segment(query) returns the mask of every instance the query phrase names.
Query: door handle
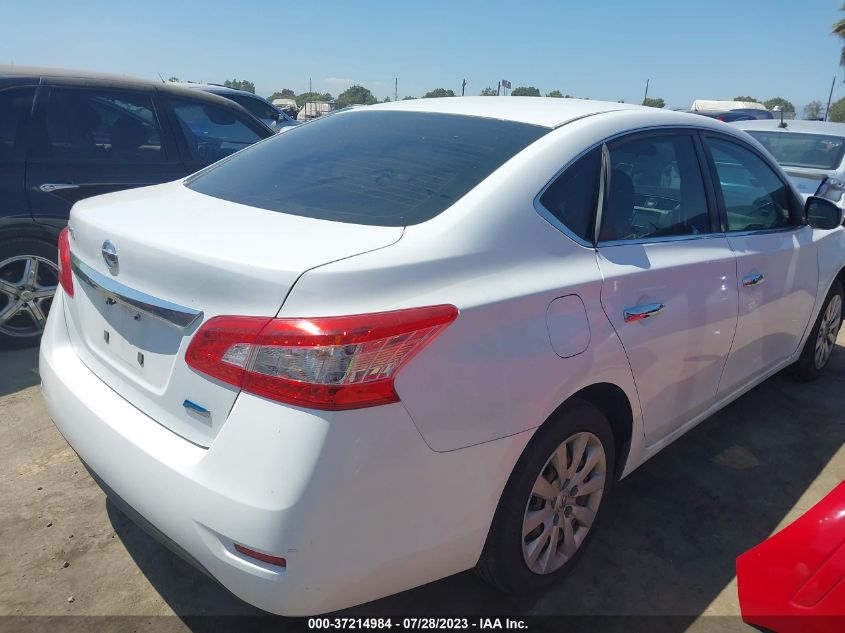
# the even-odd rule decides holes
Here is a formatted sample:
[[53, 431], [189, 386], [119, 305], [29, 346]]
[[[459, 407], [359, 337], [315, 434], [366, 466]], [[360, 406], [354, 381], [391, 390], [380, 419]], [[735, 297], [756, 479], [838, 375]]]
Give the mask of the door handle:
[[38, 189], [43, 192], [48, 193], [60, 190], [71, 189], [78, 189], [79, 185], [71, 183], [47, 183], [39, 185]]
[[639, 306], [632, 307], [624, 310], [623, 314], [625, 323], [641, 321], [655, 316], [661, 313], [664, 309], [665, 305], [661, 303], [652, 303]]
[[744, 287], [750, 287], [758, 285], [764, 281], [765, 279], [764, 275], [760, 273], [756, 273], [754, 274], [748, 275], [742, 278], [742, 283]]

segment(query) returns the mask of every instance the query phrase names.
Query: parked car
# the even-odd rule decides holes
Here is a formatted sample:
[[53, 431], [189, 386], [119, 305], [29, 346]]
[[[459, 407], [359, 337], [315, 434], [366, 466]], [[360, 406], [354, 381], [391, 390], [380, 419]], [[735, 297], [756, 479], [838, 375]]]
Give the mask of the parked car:
[[184, 87], [194, 89], [217, 95], [235, 102], [241, 106], [276, 132], [301, 124], [300, 122], [292, 118], [281, 109], [262, 97], [249, 92], [214, 84], [204, 84], [188, 82], [182, 82], [175, 84]]
[[698, 111], [694, 113], [719, 120], [723, 122], [730, 122], [754, 120], [770, 120], [774, 118], [773, 112], [767, 110], [755, 109], [740, 108], [736, 109], [723, 111]]
[[845, 180], [845, 123], [796, 120], [784, 121], [784, 128], [779, 120], [772, 121], [744, 121], [735, 125], [739, 128], [745, 130], [765, 147], [791, 178], [801, 194], [806, 197], [816, 194], [821, 183], [828, 177]]
[[73, 203], [89, 196], [181, 178], [256, 141], [272, 135], [272, 131], [230, 101], [196, 91], [123, 77], [52, 69], [0, 66], [0, 347], [35, 345], [39, 339], [57, 283], [56, 243]]
[[770, 376], [791, 365], [804, 380], [819, 376], [830, 358], [841, 320], [845, 236], [841, 210], [823, 198], [802, 199], [770, 155], [746, 133], [708, 118], [622, 104], [569, 99], [465, 97], [380, 104], [328, 116], [259, 144], [182, 181], [78, 202], [60, 244], [62, 285], [41, 346], [40, 371], [47, 408], [63, 435], [111, 497], [142, 524], [245, 601], [275, 613], [304, 616], [344, 608], [473, 568], [496, 586], [513, 593], [540, 592], [571, 569], [593, 535], [614, 483], [710, 415]]

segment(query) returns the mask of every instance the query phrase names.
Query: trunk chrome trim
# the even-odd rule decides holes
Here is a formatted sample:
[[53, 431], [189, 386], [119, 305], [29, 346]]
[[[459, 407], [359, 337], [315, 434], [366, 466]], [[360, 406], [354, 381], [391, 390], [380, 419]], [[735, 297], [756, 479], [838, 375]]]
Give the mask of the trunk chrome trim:
[[83, 262], [71, 252], [71, 268], [77, 278], [94, 290], [105, 297], [107, 301], [118, 302], [172, 325], [183, 328], [187, 328], [203, 317], [203, 312], [164, 300], [136, 290], [112, 280], [98, 272]]

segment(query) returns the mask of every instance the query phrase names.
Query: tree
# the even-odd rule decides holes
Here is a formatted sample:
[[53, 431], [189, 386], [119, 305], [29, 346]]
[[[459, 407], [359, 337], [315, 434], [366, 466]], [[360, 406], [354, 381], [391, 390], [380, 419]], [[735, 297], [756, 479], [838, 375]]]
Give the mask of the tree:
[[[837, 36], [845, 42], [845, 19], [839, 19], [833, 26], [832, 33]], [[841, 50], [840, 59], [840, 66], [845, 67], [845, 46], [843, 46]], [[841, 11], [845, 11], [845, 3], [840, 8]]]
[[539, 89], [533, 86], [529, 87], [522, 86], [516, 88], [511, 91], [511, 96], [526, 96], [537, 97], [541, 96]]
[[406, 96], [402, 99], [403, 101], [408, 100], [415, 100], [416, 98], [417, 97], [410, 96]]
[[388, 103], [392, 101], [392, 99], [388, 96], [384, 98], [382, 102], [384, 103]]
[[168, 78], [168, 82], [175, 83], [173, 82], [178, 82], [180, 81], [178, 77], [174, 76], [170, 76], [172, 77]]
[[255, 88], [254, 84], [250, 81], [246, 80], [241, 80], [233, 79], [231, 80], [225, 80], [223, 85], [227, 87], [248, 92], [255, 93]]
[[296, 103], [300, 107], [307, 102], [329, 102], [333, 100], [331, 93], [306, 92], [295, 96]]
[[733, 99], [734, 101], [745, 102], [757, 103], [759, 102], [756, 98], [749, 96], [737, 96]]
[[480, 96], [497, 96], [497, 91], [490, 87], [486, 87], [481, 91]]
[[831, 104], [827, 117], [829, 121], [838, 122], [845, 122], [845, 97], [844, 97]]
[[295, 99], [296, 95], [293, 90], [285, 88], [280, 91], [275, 92], [267, 99], [272, 102], [275, 99], [281, 98], [282, 99]]
[[448, 97], [452, 97], [456, 96], [454, 92], [450, 89], [437, 88], [423, 95], [423, 98], [433, 98]]
[[664, 99], [657, 97], [659, 98], [645, 98], [642, 105], [657, 108], [665, 108], [665, 103]]
[[378, 101], [368, 88], [355, 84], [343, 92], [337, 97], [336, 102], [338, 108], [344, 107], [357, 104], [370, 105], [377, 103]]
[[546, 94], [546, 97], [561, 98], [565, 97], [564, 96], [559, 90], [554, 90]]
[[767, 109], [772, 110], [776, 107], [785, 112], [795, 112], [795, 107], [792, 103], [785, 99], [781, 97], [774, 97], [763, 102], [763, 104]]
[[822, 110], [823, 106], [821, 102], [817, 100], [813, 100], [804, 107], [803, 111], [803, 115], [804, 119], [820, 119], [822, 115]]

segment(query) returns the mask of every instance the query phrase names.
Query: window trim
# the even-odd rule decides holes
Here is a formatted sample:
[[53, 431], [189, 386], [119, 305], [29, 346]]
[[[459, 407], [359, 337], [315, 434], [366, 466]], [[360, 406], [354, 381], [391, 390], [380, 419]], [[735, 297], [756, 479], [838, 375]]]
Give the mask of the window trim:
[[[700, 134], [709, 172], [716, 198], [721, 226], [725, 236], [741, 236], [792, 232], [799, 230], [807, 225], [803, 204], [799, 200], [790, 182], [781, 177], [780, 167], [775, 167], [771, 161], [754, 147], [740, 139], [714, 131], [702, 130]], [[785, 187], [789, 193], [791, 199], [791, 203], [798, 212], [790, 213], [792, 222], [791, 226], [735, 231], [729, 230], [727, 212], [714, 159], [713, 159], [709, 142], [709, 138], [732, 144], [748, 151], [761, 160], [772, 172]]]
[[[156, 91], [119, 86], [52, 83], [48, 85], [41, 85], [36, 93], [30, 123], [31, 131], [27, 148], [27, 161], [36, 161], [40, 164], [71, 161], [75, 164], [94, 165], [134, 165], [141, 166], [180, 163], [172, 138], [169, 122], [165, 120], [158, 101]], [[57, 157], [52, 155], [52, 151], [45, 155], [45, 144], [49, 144], [47, 133], [47, 122], [51, 97], [54, 90], [63, 91], [82, 91], [90, 93], [129, 93], [148, 98], [158, 127], [161, 150], [161, 156], [143, 159], [116, 159], [109, 157], [80, 158]]]

